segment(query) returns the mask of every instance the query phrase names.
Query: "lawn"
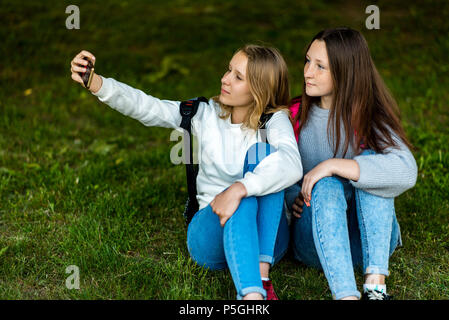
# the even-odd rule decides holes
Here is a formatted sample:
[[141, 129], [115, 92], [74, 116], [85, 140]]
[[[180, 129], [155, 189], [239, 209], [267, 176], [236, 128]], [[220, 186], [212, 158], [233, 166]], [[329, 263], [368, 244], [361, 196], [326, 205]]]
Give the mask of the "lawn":
[[[419, 172], [416, 186], [394, 200], [404, 245], [395, 252], [390, 261], [390, 275], [387, 279], [388, 291], [398, 299], [449, 299], [449, 293], [449, 85], [447, 57], [449, 53], [449, 3], [444, 0], [411, 4], [407, 1], [374, 1], [380, 9], [380, 30], [367, 30], [365, 25], [367, 1], [285, 1], [229, 0], [188, 1], [184, 0], [76, 1], [80, 11], [80, 29], [67, 30], [65, 9], [71, 1], [21, 1], [3, 0], [0, 5], [1, 28], [0, 105], [0, 299], [235, 299], [235, 290], [229, 273], [202, 270], [191, 261], [186, 246], [186, 233], [182, 213], [187, 194], [184, 167], [170, 163], [170, 129], [148, 128], [110, 108], [70, 79], [70, 61], [82, 49], [88, 50], [97, 57], [96, 72], [106, 77], [111, 77], [163, 99], [180, 100], [202, 95], [208, 97], [218, 94], [221, 77], [234, 51], [245, 43], [265, 43], [279, 48], [289, 65], [292, 95], [301, 94], [304, 50], [311, 38], [323, 28], [345, 25], [361, 31], [367, 39], [376, 65], [399, 103], [403, 125], [413, 145]], [[289, 253], [271, 272], [279, 297], [287, 300], [332, 299], [324, 273], [297, 263]], [[66, 287], [66, 268], [71, 265], [79, 266], [80, 288], [71, 290]], [[358, 272], [357, 279], [361, 290], [362, 275]]]

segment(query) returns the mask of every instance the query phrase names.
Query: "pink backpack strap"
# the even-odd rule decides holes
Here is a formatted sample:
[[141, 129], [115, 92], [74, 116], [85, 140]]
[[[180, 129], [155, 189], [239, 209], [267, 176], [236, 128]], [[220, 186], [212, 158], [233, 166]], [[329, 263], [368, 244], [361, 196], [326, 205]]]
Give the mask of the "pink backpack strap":
[[[301, 97], [296, 97], [294, 98], [293, 98], [289, 108], [290, 109], [292, 118], [294, 119], [300, 110], [301, 104]], [[299, 119], [294, 125], [294, 131], [296, 140], [298, 143], [299, 137]]]
[[[362, 137], [360, 144], [360, 149], [365, 150], [363, 149], [368, 149], [364, 143], [364, 141]], [[357, 132], [354, 128], [354, 135], [357, 136]]]

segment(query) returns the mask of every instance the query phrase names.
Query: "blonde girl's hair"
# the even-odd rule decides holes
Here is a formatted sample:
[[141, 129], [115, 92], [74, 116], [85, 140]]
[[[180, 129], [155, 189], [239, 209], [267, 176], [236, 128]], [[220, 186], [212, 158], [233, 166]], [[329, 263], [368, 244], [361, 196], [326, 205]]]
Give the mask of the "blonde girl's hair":
[[[279, 51], [275, 48], [251, 44], [247, 44], [234, 53], [242, 52], [248, 59], [246, 75], [250, 91], [254, 99], [253, 105], [251, 106], [243, 123], [243, 127], [257, 130], [260, 125], [259, 121], [263, 113], [270, 114], [282, 110], [289, 114], [288, 106], [290, 99], [290, 91], [288, 77], [288, 69], [285, 61]], [[212, 98], [221, 106], [221, 112], [219, 116], [222, 119], [226, 119], [231, 116], [233, 108], [232, 106], [225, 105], [220, 102], [218, 96]]]

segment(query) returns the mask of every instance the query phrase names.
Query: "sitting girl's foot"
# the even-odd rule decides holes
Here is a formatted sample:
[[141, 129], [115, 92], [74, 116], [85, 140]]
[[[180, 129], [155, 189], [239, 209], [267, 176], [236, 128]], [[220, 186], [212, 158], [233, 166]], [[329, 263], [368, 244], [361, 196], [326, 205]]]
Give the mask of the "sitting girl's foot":
[[279, 299], [276, 294], [273, 287], [272, 282], [271, 280], [263, 280], [263, 286], [267, 293], [267, 300], [279, 300]]

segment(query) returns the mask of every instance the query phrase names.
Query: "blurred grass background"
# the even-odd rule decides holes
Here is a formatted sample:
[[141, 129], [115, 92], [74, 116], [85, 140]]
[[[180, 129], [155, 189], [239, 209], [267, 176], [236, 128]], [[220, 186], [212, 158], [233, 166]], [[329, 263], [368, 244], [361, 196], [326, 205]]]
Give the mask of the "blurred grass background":
[[[81, 50], [88, 50], [96, 56], [96, 71], [164, 99], [180, 100], [202, 95], [213, 96], [219, 92], [221, 77], [234, 51], [245, 43], [263, 43], [278, 47], [289, 65], [293, 96], [301, 93], [304, 50], [311, 38], [321, 29], [345, 25], [361, 31], [367, 39], [376, 65], [399, 103], [404, 127], [416, 149], [414, 153], [419, 169], [417, 186], [396, 199], [396, 211], [401, 227], [404, 246], [396, 251], [390, 261], [391, 276], [387, 279], [388, 291], [398, 299], [449, 299], [449, 112], [448, 105], [449, 3], [444, 0], [421, 1], [413, 4], [407, 1], [285, 1], [228, 0], [188, 1], [184, 0], [84, 1], [21, 1], [3, 0], [0, 5], [1, 28], [0, 103], [0, 299], [235, 299], [235, 290], [229, 273], [204, 271], [191, 261], [185, 245], [186, 235], [182, 214], [186, 194], [184, 168], [170, 163], [169, 154], [174, 142], [169, 141], [170, 130], [146, 127], [104, 105], [70, 78], [70, 61]], [[290, 254], [270, 272], [280, 299], [332, 299], [323, 273], [297, 263]], [[367, 30], [365, 7], [375, 3], [380, 9], [380, 30]], [[66, 30], [66, 6], [78, 4], [81, 19], [79, 30]], [[69, 264], [80, 267], [80, 290], [68, 290], [65, 285]], [[362, 276], [359, 272], [356, 278], [361, 289]]]

